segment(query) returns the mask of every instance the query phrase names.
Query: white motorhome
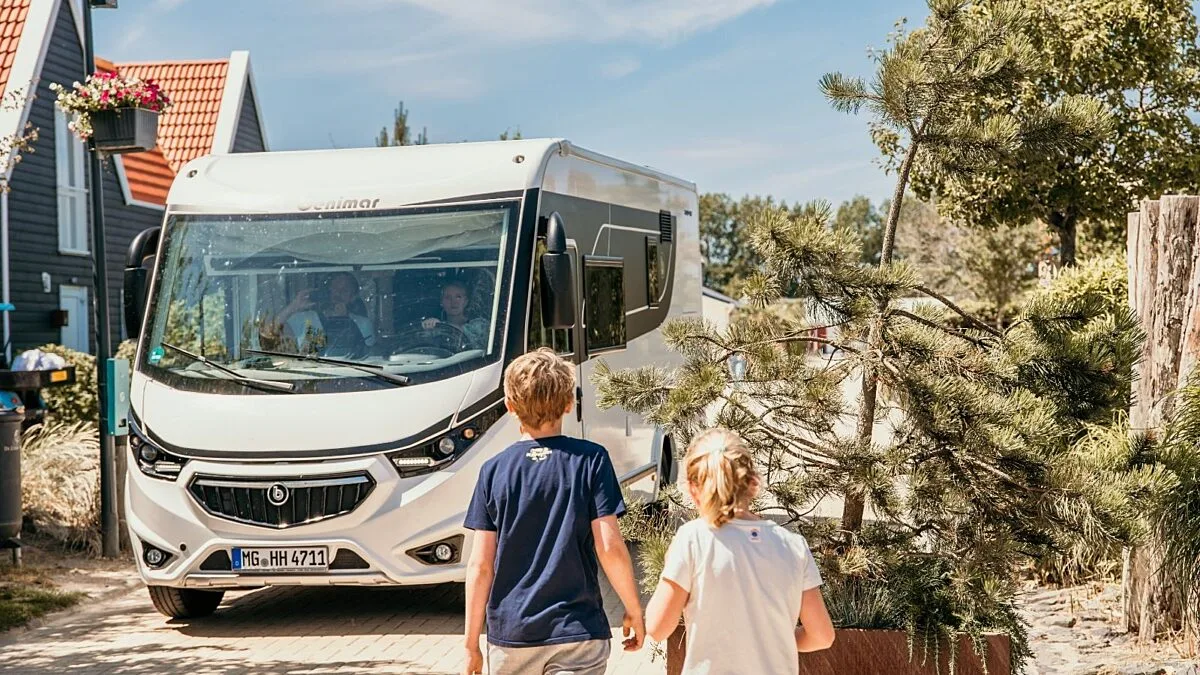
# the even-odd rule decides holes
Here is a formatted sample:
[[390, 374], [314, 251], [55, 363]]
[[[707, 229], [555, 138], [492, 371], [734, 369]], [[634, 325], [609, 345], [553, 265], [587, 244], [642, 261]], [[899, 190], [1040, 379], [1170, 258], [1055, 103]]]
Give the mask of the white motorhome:
[[170, 190], [163, 226], [141, 233], [130, 247], [125, 284], [127, 327], [139, 339], [130, 399], [130, 444], [125, 507], [139, 568], [157, 609], [176, 618], [213, 612], [226, 589], [268, 585], [419, 584], [463, 581], [469, 538], [461, 523], [481, 464], [519, 437], [515, 420], [503, 413], [502, 370], [517, 354], [548, 345], [578, 364], [577, 414], [568, 416], [565, 431], [605, 445], [624, 484], [655, 491], [671, 473], [670, 439], [657, 427], [620, 409], [599, 410], [589, 380], [600, 358], [617, 368], [673, 362], [660, 334], [664, 320], [702, 312], [697, 197], [694, 184], [551, 139], [403, 147], [207, 156], [185, 165]]

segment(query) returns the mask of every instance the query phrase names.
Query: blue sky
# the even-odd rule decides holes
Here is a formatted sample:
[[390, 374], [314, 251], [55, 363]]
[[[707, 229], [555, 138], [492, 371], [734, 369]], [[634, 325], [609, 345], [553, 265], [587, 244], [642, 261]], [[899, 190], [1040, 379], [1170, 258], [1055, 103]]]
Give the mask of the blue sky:
[[833, 70], [868, 76], [867, 47], [881, 45], [898, 17], [921, 21], [926, 4], [921, 0], [120, 0], [118, 10], [95, 10], [97, 54], [118, 61], [215, 58], [237, 49], [249, 49], [271, 150], [368, 146], [402, 99], [414, 125], [427, 127], [432, 142], [493, 139], [506, 128], [519, 128], [525, 137], [565, 137], [579, 145], [693, 180], [702, 191], [773, 195], [791, 202], [825, 198], [835, 204], [861, 192], [877, 202], [890, 194], [892, 182], [875, 163], [878, 153], [868, 138], [867, 119], [832, 112], [816, 88], [820, 75]]

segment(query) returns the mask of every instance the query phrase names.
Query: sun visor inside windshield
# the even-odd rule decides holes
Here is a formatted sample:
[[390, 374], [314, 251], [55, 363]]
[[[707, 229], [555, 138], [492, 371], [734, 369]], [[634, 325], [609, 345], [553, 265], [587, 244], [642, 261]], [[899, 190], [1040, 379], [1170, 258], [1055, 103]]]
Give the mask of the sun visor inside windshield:
[[[361, 266], [380, 265], [401, 261], [416, 262], [422, 256], [436, 251], [468, 249], [473, 246], [486, 245], [493, 260], [495, 243], [505, 222], [506, 210], [469, 213], [408, 215], [395, 218], [338, 218], [322, 219], [319, 231], [314, 232], [312, 219], [253, 221], [237, 224], [226, 221], [212, 228], [206, 243], [205, 258], [211, 274], [237, 270], [241, 271], [289, 259], [311, 263]], [[204, 228], [207, 223], [202, 220], [189, 223], [191, 228]]]

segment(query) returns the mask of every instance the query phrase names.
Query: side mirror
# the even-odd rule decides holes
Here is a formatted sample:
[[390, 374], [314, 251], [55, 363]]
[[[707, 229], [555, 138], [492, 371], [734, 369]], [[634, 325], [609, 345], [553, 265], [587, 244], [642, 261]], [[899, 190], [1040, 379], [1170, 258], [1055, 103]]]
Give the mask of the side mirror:
[[132, 240], [127, 253], [123, 289], [124, 313], [127, 335], [132, 339], [138, 338], [146, 310], [150, 274], [154, 266], [161, 228], [157, 227], [142, 231]]
[[546, 250], [541, 257], [541, 281], [540, 285], [541, 297], [542, 322], [545, 327], [551, 329], [566, 329], [575, 326], [575, 297], [574, 293], [572, 261], [567, 251], [565, 226], [560, 215], [556, 211], [548, 217], [545, 230]]

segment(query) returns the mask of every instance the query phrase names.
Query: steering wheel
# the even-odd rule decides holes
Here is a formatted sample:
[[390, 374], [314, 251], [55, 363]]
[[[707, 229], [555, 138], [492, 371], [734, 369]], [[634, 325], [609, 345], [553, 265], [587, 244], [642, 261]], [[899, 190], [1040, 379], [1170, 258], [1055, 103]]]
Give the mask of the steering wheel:
[[448, 358], [465, 350], [467, 345], [467, 336], [463, 330], [447, 322], [441, 321], [431, 329], [426, 329], [418, 323], [396, 336], [395, 341], [398, 349], [443, 358]]

